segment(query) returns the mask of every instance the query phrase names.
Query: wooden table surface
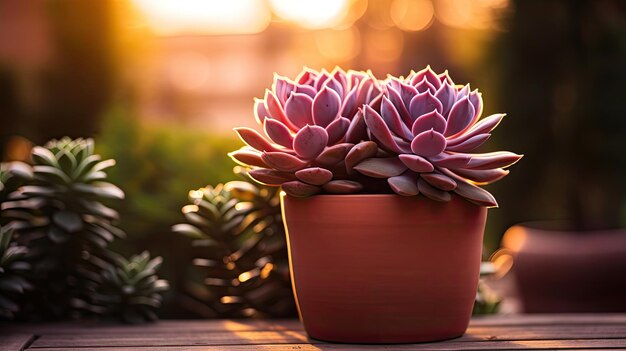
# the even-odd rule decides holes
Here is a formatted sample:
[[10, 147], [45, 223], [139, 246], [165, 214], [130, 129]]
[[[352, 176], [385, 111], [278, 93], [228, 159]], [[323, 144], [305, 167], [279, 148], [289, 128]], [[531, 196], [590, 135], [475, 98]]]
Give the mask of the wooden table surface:
[[326, 343], [308, 338], [297, 320], [269, 320], [261, 321], [239, 320], [202, 320], [162, 321], [152, 324], [134, 326], [130, 325], [108, 324], [90, 322], [30, 325], [10, 324], [0, 324], [0, 350], [36, 350], [41, 351], [64, 350], [95, 350], [108, 351], [131, 350], [188, 350], [193, 351], [208, 350], [240, 351], [257, 350], [463, 350], [490, 349], [626, 349], [626, 314], [581, 314], [577, 315], [505, 315], [473, 318], [466, 335], [456, 339], [433, 343], [390, 345], [359, 345]]

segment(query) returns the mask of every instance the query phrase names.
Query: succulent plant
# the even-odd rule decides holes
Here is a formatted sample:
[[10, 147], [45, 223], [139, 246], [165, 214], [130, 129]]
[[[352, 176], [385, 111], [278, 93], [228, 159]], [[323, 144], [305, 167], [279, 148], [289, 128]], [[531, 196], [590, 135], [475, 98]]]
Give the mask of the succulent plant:
[[155, 312], [161, 305], [162, 293], [168, 289], [169, 285], [167, 281], [159, 278], [157, 274], [163, 261], [161, 257], [150, 258], [150, 254], [146, 251], [129, 259], [110, 251], [102, 252], [103, 257], [99, 257], [84, 250], [82, 256], [87, 264], [81, 266], [78, 273], [81, 280], [81, 291], [79, 297], [74, 298], [71, 303], [75, 309], [104, 318], [114, 318], [130, 323], [137, 323], [156, 320], [157, 316]]
[[250, 168], [251, 177], [261, 183], [269, 185], [281, 185], [285, 192], [293, 196], [308, 196], [318, 193], [393, 192], [405, 196], [423, 195], [437, 201], [449, 201], [453, 192], [481, 206], [497, 206], [497, 202], [490, 193], [479, 187], [496, 181], [508, 174], [507, 168], [522, 157], [511, 152], [469, 153], [490, 138], [490, 133], [502, 120], [505, 114], [495, 114], [482, 119], [482, 96], [477, 90], [471, 91], [470, 86], [457, 86], [446, 72], [438, 75], [428, 67], [405, 78], [388, 77], [385, 81], [376, 80], [370, 73], [336, 70], [330, 74], [324, 71], [320, 73], [306, 69], [294, 82], [276, 75], [272, 91], [268, 90], [264, 99], [255, 101], [255, 115], [258, 123], [263, 124], [266, 137], [249, 128], [237, 128], [240, 137], [248, 146], [229, 154], [235, 161]]
[[32, 290], [32, 286], [24, 277], [24, 272], [30, 270], [30, 264], [24, 260], [28, 250], [26, 247], [17, 245], [12, 238], [13, 233], [8, 226], [0, 226], [0, 318], [12, 319], [19, 310], [19, 303], [13, 300], [27, 290]]
[[111, 224], [119, 217], [116, 211], [104, 205], [102, 201], [110, 199], [123, 199], [124, 193], [117, 186], [104, 181], [108, 175], [103, 170], [114, 165], [114, 160], [101, 160], [100, 156], [94, 153], [94, 144], [92, 139], [76, 139], [64, 138], [60, 140], [52, 140], [44, 147], [34, 147], [32, 151], [33, 171], [33, 180], [10, 195], [9, 200], [2, 205], [3, 216], [18, 222], [15, 226], [20, 236], [30, 240], [36, 240], [46, 237], [54, 243], [62, 243], [79, 236], [81, 240], [102, 248], [116, 237], [123, 237], [125, 233]]
[[[193, 260], [196, 267], [195, 272], [200, 273], [197, 278], [188, 280], [186, 290], [194, 300], [200, 302], [207, 312], [195, 311], [205, 316], [234, 317], [261, 315], [277, 317], [291, 316], [296, 312], [291, 288], [285, 235], [282, 222], [277, 188], [257, 185], [250, 181], [233, 181], [213, 187], [209, 186], [189, 192], [190, 204], [181, 209], [188, 222], [173, 226], [173, 231], [191, 238], [193, 245], [198, 249], [197, 258]], [[237, 167], [236, 172], [241, 174], [241, 168]]]
[[483, 144], [490, 137], [490, 133], [500, 122], [505, 114], [496, 114], [480, 119], [483, 107], [481, 94], [476, 90], [472, 91], [469, 85], [457, 86], [446, 72], [438, 75], [428, 67], [418, 72], [413, 72], [404, 79], [392, 77], [387, 78], [381, 103], [379, 108], [367, 105], [363, 107], [363, 116], [373, 140], [391, 155], [366, 160], [355, 167], [358, 172], [372, 177], [386, 179], [392, 190], [399, 195], [410, 196], [422, 194], [436, 201], [450, 201], [450, 192], [454, 192], [470, 201], [482, 206], [498, 206], [491, 193], [477, 186], [494, 182], [509, 174], [505, 168], [520, 160], [521, 156], [510, 152], [469, 153]]
[[104, 248], [116, 237], [123, 237], [124, 233], [114, 223], [118, 216], [116, 211], [104, 205], [103, 201], [123, 198], [123, 192], [113, 184], [104, 181], [108, 175], [103, 171], [114, 164], [113, 160], [102, 161], [99, 155], [94, 154], [94, 144], [92, 139], [63, 139], [51, 141], [43, 147], [34, 147], [32, 151], [33, 177], [8, 196], [8, 200], [1, 204], [3, 221], [10, 221], [17, 242], [29, 248], [28, 259], [33, 268], [29, 271], [29, 280], [36, 286], [45, 287], [29, 293], [27, 304], [22, 311], [26, 318], [54, 319], [65, 316], [68, 311], [69, 300], [77, 282], [76, 269], [81, 263], [81, 252]]
[[[367, 103], [376, 106], [380, 101], [381, 85], [369, 72], [345, 71], [337, 68], [331, 72], [306, 69], [293, 81], [287, 78], [276, 75], [271, 90], [266, 90], [264, 99], [255, 99], [255, 116], [258, 123], [263, 126], [265, 137], [251, 128], [240, 128], [234, 129], [248, 146], [229, 154], [239, 164], [254, 168], [248, 172], [251, 177], [261, 183], [269, 185], [281, 185], [284, 191], [295, 196], [307, 196], [323, 191], [331, 193], [352, 193], [361, 190], [363, 185], [347, 176], [346, 165], [347, 159], [354, 161], [363, 157], [363, 146], [353, 151], [355, 145], [368, 138], [360, 106]], [[364, 150], [370, 152], [372, 148]]]

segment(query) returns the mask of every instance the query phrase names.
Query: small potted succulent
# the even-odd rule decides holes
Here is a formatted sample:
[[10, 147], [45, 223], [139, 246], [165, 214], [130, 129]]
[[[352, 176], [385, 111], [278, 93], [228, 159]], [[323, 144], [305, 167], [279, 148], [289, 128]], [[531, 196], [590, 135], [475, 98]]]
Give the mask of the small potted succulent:
[[314, 338], [335, 342], [386, 343], [433, 341], [461, 336], [467, 328], [477, 287], [487, 208], [498, 206], [494, 197], [479, 186], [499, 180], [509, 172], [505, 169], [522, 157], [511, 152], [469, 153], [487, 140], [504, 115], [498, 114], [481, 119], [482, 101], [480, 92], [455, 84], [446, 72], [438, 75], [428, 67], [405, 77], [378, 80], [370, 72], [346, 71], [337, 68], [331, 72], [306, 69], [294, 80], [276, 75], [272, 89], [266, 91], [264, 98], [255, 100], [255, 116], [264, 133], [248, 128], [237, 128], [236, 132], [247, 145], [229, 155], [237, 162], [249, 168], [249, 175], [260, 183], [282, 187], [282, 209], [288, 236], [292, 281], [301, 318], [308, 334]]

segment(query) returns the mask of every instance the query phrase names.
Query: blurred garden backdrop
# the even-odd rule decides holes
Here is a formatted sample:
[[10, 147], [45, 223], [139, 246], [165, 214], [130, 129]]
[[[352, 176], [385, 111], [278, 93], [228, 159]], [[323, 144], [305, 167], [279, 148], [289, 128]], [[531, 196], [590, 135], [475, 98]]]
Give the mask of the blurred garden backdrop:
[[438, 72], [448, 69], [456, 81], [482, 90], [487, 115], [498, 112], [508, 113], [491, 142], [482, 151], [505, 149], [526, 155], [506, 179], [490, 187], [501, 206], [490, 211], [485, 243], [487, 256], [497, 248], [504, 230], [516, 222], [545, 219], [569, 219], [584, 227], [612, 228], [626, 225], [626, 105], [622, 100], [626, 90], [626, 3], [622, 1], [422, 0], [185, 0], [0, 0], [0, 152], [3, 161], [28, 160], [30, 147], [58, 137], [95, 137], [97, 152], [118, 162], [110, 172], [111, 180], [126, 192], [126, 200], [119, 205], [122, 226], [129, 238], [116, 243], [118, 251], [128, 254], [148, 250], [166, 260], [160, 274], [171, 282], [162, 317], [212, 316], [181, 296], [186, 273], [195, 255], [188, 239], [172, 233], [171, 226], [184, 220], [180, 210], [188, 202], [188, 190], [237, 179], [227, 153], [242, 145], [231, 129], [240, 125], [254, 127], [253, 97], [261, 97], [276, 73], [292, 78], [305, 66], [317, 69], [371, 69], [376, 76], [404, 75], [429, 65]]

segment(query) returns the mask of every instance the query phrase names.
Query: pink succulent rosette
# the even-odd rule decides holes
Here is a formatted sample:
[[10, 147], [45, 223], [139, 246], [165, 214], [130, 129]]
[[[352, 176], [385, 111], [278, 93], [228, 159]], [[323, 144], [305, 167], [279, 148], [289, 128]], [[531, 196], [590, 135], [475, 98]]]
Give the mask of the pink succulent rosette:
[[258, 182], [269, 185], [281, 185], [284, 191], [293, 196], [308, 196], [323, 191], [329, 193], [353, 193], [362, 190], [363, 184], [348, 176], [346, 163], [355, 164], [375, 154], [378, 149], [374, 143], [363, 145], [362, 141], [368, 138], [365, 122], [360, 107], [381, 96], [381, 85], [370, 73], [354, 71], [346, 72], [338, 68], [331, 72], [306, 69], [293, 81], [287, 78], [276, 75], [271, 90], [266, 90], [264, 99], [255, 99], [255, 119], [263, 128], [265, 136], [250, 128], [235, 128], [237, 133], [247, 146], [229, 154], [237, 163], [250, 167], [249, 175]]
[[437, 74], [428, 68], [403, 78], [390, 77], [384, 81], [383, 94], [379, 106], [363, 105], [363, 114], [371, 139], [390, 154], [386, 157], [370, 158], [357, 165], [354, 169], [370, 177], [386, 179], [392, 190], [399, 195], [410, 196], [421, 194], [437, 201], [449, 201], [453, 192], [481, 206], [497, 206], [497, 202], [490, 193], [479, 187], [499, 180], [508, 174], [506, 168], [519, 160], [522, 156], [510, 152], [470, 153], [488, 139], [492, 130], [500, 123], [505, 114], [496, 114], [480, 119], [483, 107], [481, 94], [477, 90], [471, 91], [469, 85], [456, 86], [447, 73]]

